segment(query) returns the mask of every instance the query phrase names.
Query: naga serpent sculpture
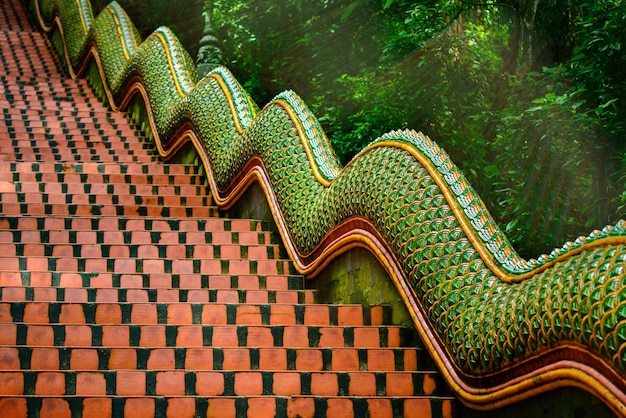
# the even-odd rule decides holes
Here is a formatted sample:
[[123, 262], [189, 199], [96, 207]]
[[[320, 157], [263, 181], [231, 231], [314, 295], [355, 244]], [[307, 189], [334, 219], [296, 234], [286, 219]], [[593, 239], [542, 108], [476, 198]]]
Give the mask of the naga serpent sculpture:
[[219, 206], [229, 208], [255, 180], [260, 183], [288, 251], [298, 271], [310, 277], [315, 275], [336, 256], [356, 246], [368, 248], [386, 269], [402, 297], [424, 343], [458, 398], [475, 409], [493, 409], [563, 386], [581, 387], [604, 401], [617, 415], [626, 415], [626, 221], [590, 234], [536, 259], [524, 260], [516, 252], [458, 168], [452, 163], [447, 154], [425, 135], [414, 131], [393, 131], [375, 140], [344, 167], [340, 166], [320, 125], [301, 99], [290, 91], [282, 93], [260, 110], [225, 67], [218, 67], [200, 81], [192, 59], [169, 29], [161, 27], [143, 41], [123, 9], [115, 1], [94, 18], [89, 0], [29, 0], [43, 30], [60, 32], [61, 52], [73, 77], [83, 74], [94, 59], [112, 109], [125, 109], [137, 94], [143, 97], [159, 153], [166, 160], [191, 141], [206, 171], [214, 199]]

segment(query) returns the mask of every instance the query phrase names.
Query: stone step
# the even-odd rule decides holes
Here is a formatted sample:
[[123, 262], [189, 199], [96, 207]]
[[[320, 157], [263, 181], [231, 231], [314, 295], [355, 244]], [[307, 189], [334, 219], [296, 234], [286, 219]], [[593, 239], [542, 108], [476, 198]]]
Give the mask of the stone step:
[[[100, 216], [109, 217], [122, 216], [126, 217], [133, 216], [146, 216], [151, 218], [174, 217], [206, 218], [216, 216], [217, 209], [213, 207], [191, 207], [187, 206], [173, 207], [164, 207], [160, 205], [137, 205], [133, 196], [126, 201], [118, 195], [119, 204], [106, 203], [109, 199], [114, 201], [115, 197], [102, 195], [103, 197], [95, 199], [94, 203], [74, 203], [72, 199], [66, 199], [66, 196], [56, 195], [52, 199], [54, 203], [35, 202], [29, 203], [12, 202], [0, 203], [0, 212], [7, 216], [23, 215], [83, 216]], [[12, 200], [19, 200], [19, 196], [14, 195]], [[170, 196], [179, 196], [171, 192]]]
[[7, 153], [5, 154], [0, 154], [0, 161], [37, 162], [64, 162], [68, 163], [87, 162], [114, 163], [157, 163], [158, 156], [117, 155], [107, 154], [103, 155], [95, 154], [74, 154], [66, 155], [54, 154], [14, 153]]
[[[204, 185], [204, 176], [197, 174], [111, 174], [64, 172], [42, 172], [38, 171], [28, 172], [14, 172], [0, 171], [0, 182], [12, 182], [20, 185], [20, 192], [39, 192], [58, 193], [58, 184], [85, 184], [82, 190], [88, 193], [94, 193], [98, 190], [102, 190], [97, 185], [146, 185]], [[70, 192], [69, 186], [65, 186], [64, 194]], [[111, 192], [109, 188], [102, 192]], [[55, 189], [48, 190], [49, 186]]]
[[276, 303], [283, 304], [310, 304], [315, 302], [313, 290], [277, 290], [255, 289], [162, 289], [140, 288], [123, 289], [115, 288], [58, 288], [44, 287], [40, 288], [30, 287], [5, 287], [0, 290], [0, 302], [19, 302], [23, 301], [48, 302], [87, 303], [89, 302], [102, 303], [112, 302], [127, 303], [226, 303], [233, 304], [237, 303], [260, 304]]
[[[132, 291], [151, 293], [152, 299], [159, 291], [170, 292], [177, 295], [180, 290], [168, 289], [99, 289], [57, 288], [55, 292], [44, 292], [42, 288], [21, 291], [16, 287], [4, 287], [2, 291], [0, 303], [0, 323], [23, 322], [31, 324], [101, 324], [193, 325], [296, 325], [319, 326], [377, 326], [389, 324], [390, 315], [388, 308], [381, 306], [364, 306], [357, 304], [334, 305], [316, 304], [312, 301], [312, 290], [277, 290], [203, 289], [203, 292], [212, 296], [209, 302], [182, 301], [178, 298], [162, 301], [143, 298], [133, 299]], [[259, 302], [243, 300], [247, 293], [273, 293], [277, 299], [284, 297], [285, 301]], [[236, 295], [234, 300], [220, 301], [220, 292]], [[308, 300], [298, 302], [298, 296], [309, 294]], [[39, 296], [42, 300], [31, 302], [30, 298]]]
[[[28, 395], [8, 396], [0, 400], [0, 409], [16, 417], [37, 416], [45, 417], [52, 416], [60, 418], [91, 417], [104, 417], [149, 418], [158, 417], [175, 418], [208, 417], [212, 418], [248, 416], [258, 418], [285, 417], [335, 417], [348, 418], [371, 417], [451, 417], [457, 408], [453, 398], [442, 396], [403, 397], [383, 396], [289, 396], [249, 396], [241, 397], [220, 395], [218, 396], [131, 396], [126, 397], [114, 396], [44, 396]], [[316, 375], [315, 386], [323, 385], [323, 378]]]
[[153, 369], [170, 370], [252, 370], [320, 372], [325, 371], [413, 372], [418, 370], [432, 374], [435, 370], [430, 359], [424, 350], [413, 347], [372, 349], [368, 348], [279, 348], [272, 347], [260, 348], [221, 348], [217, 347], [165, 348], [146, 347], [136, 348], [94, 347], [26, 347], [0, 346], [0, 371], [37, 370], [149, 370]]
[[[148, 219], [144, 221], [140, 219], [129, 219], [126, 223], [113, 217], [101, 218], [94, 217], [90, 219], [79, 218], [75, 221], [71, 221], [54, 219], [36, 223], [50, 229], [40, 230], [28, 228], [15, 230], [4, 229], [11, 220], [0, 220], [0, 243], [11, 243], [22, 245], [30, 244], [73, 245], [133, 245], [137, 246], [154, 244], [167, 245], [183, 244], [188, 245], [201, 244], [254, 246], [258, 245], [275, 244], [274, 235], [266, 231], [238, 231], [211, 229], [218, 223], [209, 221], [220, 218], [192, 219]], [[69, 225], [77, 229], [58, 229], [62, 224]]]
[[[211, 275], [189, 274], [130, 274], [108, 273], [78, 273], [48, 272], [32, 272], [26, 271], [16, 272], [0, 271], [0, 285], [6, 287], [51, 288], [54, 293], [66, 288], [82, 288], [89, 289], [87, 293], [88, 301], [96, 301], [89, 296], [99, 289], [117, 289], [122, 290], [145, 289], [153, 293], [162, 290], [169, 291], [173, 290], [190, 291], [200, 290], [204, 292], [208, 289], [213, 290], [268, 290], [273, 291], [304, 290], [304, 277], [297, 275], [268, 275]], [[31, 291], [26, 290], [26, 300], [34, 299], [34, 289], [30, 298]], [[149, 294], [151, 301], [156, 301], [156, 297]]]
[[196, 258], [192, 259], [166, 259], [151, 257], [118, 257], [114, 258], [56, 257], [13, 257], [0, 255], [0, 271], [25, 271], [85, 272], [90, 273], [109, 272], [133, 274], [140, 273], [160, 274], [164, 273], [181, 274], [213, 274], [248, 275], [255, 274], [264, 275], [291, 274], [293, 269], [290, 260], [285, 260], [215, 259], [211, 258], [205, 259]]
[[0, 163], [0, 173], [10, 172], [14, 176], [27, 176], [27, 178], [34, 175], [35, 181], [41, 181], [44, 175], [65, 173], [66, 174], [76, 174], [127, 175], [136, 175], [140, 174], [144, 175], [161, 176], [192, 176], [200, 174], [198, 166], [178, 164], [167, 164], [163, 163], [155, 164], [142, 164], [138, 163], [118, 164], [94, 163], [90, 162], [65, 164], [52, 162], [32, 163], [8, 162], [4, 161]]
[[[252, 370], [243, 368], [244, 363], [236, 357], [225, 366], [240, 365], [226, 370], [210, 370], [191, 373], [183, 370], [174, 370], [155, 368], [151, 370], [56, 370], [0, 371], [0, 395], [18, 395], [16, 388], [21, 387], [25, 393], [48, 396], [52, 395], [63, 396], [180, 396], [189, 395], [212, 396], [224, 395], [237, 396], [285, 395], [334, 396], [429, 396], [437, 386], [438, 374], [426, 372], [391, 371], [385, 372], [353, 371], [328, 371], [314, 372]], [[170, 361], [169, 357], [165, 354], [157, 363]]]
[[[378, 326], [362, 326], [264, 325], [214, 325], [192, 324], [187, 325], [105, 324], [27, 324], [20, 321], [10, 323], [0, 323], [0, 345], [37, 347], [46, 346], [70, 347], [74, 346], [115, 347], [212, 347], [230, 348], [241, 347], [334, 348], [346, 347], [361, 348], [381, 348], [388, 347], [397, 348], [406, 346], [405, 341], [410, 341], [412, 336], [404, 328], [392, 325]], [[258, 321], [262, 320], [259, 313]]]

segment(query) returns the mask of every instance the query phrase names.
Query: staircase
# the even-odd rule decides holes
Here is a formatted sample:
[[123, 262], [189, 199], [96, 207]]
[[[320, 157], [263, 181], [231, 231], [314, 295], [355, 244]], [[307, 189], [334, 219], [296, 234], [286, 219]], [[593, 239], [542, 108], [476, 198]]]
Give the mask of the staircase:
[[389, 315], [384, 307], [315, 304], [315, 291], [304, 289], [304, 278], [295, 274], [276, 237], [259, 221], [221, 218], [196, 167], [161, 163], [152, 144], [119, 113], [113, 113], [99, 103], [85, 81], [66, 78], [45, 37], [33, 29], [19, 1], [4, 0], [0, 6], [0, 83], [0, 134], [0, 417], [162, 417], [227, 416], [451, 417], [455, 403], [424, 349], [417, 347], [411, 332], [385, 323]]

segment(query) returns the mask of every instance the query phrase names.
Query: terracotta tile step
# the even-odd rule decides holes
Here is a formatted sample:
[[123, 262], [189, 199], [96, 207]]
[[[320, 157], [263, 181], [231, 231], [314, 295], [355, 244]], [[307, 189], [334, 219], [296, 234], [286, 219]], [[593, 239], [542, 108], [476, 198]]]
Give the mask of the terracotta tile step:
[[16, 215], [20, 214], [27, 215], [43, 215], [48, 214], [53, 215], [76, 216], [134, 216], [161, 217], [196, 217], [203, 218], [216, 216], [216, 208], [212, 207], [174, 207], [172, 208], [155, 205], [135, 205], [123, 204], [115, 205], [96, 203], [92, 204], [44, 203], [36, 203], [0, 203], [0, 211], [5, 215]]
[[[5, 221], [0, 220], [0, 243], [13, 243], [17, 245], [35, 244], [70, 245], [74, 244], [83, 245], [148, 245], [152, 244], [163, 245], [186, 244], [184, 245], [206, 244], [230, 246], [235, 245], [243, 245], [254, 246], [275, 243], [273, 235], [269, 232], [232, 232], [228, 231], [204, 232], [207, 224], [199, 220], [190, 220], [180, 221], [176, 219], [168, 219], [158, 220], [150, 219], [143, 223], [152, 229], [142, 230], [132, 230], [134, 226], [143, 224], [134, 220], [125, 224], [117, 222], [115, 218], [91, 219], [76, 218], [82, 222], [64, 223], [70, 226], [76, 225], [75, 230], [36, 229], [14, 230], [1, 230], [6, 225]], [[63, 227], [57, 222], [47, 222], [40, 225], [49, 225], [58, 228]], [[116, 228], [116, 225], [128, 225], [130, 231]], [[207, 218], [206, 220], [219, 219], [217, 218]], [[19, 225], [27, 225], [24, 221]], [[50, 218], [55, 221], [59, 219]]]
[[145, 273], [202, 274], [212, 274], [249, 275], [253, 274], [268, 275], [277, 275], [294, 273], [290, 260], [231, 260], [209, 259], [177, 259], [139, 258], [114, 258], [42, 257], [5, 257], [0, 254], [0, 271], [32, 271], [83, 272], [98, 273], [102, 272], [131, 274], [136, 273]]
[[267, 304], [271, 303], [288, 304], [310, 304], [315, 302], [313, 290], [218, 289], [171, 289], [133, 288], [129, 289], [115, 288], [83, 288], [37, 287], [5, 287], [0, 290], [0, 302], [18, 302], [23, 301], [85, 303], [89, 302], [146, 303], [188, 303], [224, 303], [235, 304], [239, 303], [256, 304]]
[[[0, 189], [3, 193], [2, 203], [47, 203], [54, 204], [63, 203], [113, 205], [119, 204], [132, 205], [144, 204], [148, 205], [152, 202], [156, 202], [159, 197], [167, 197], [204, 196], [208, 196], [209, 190], [207, 186], [191, 184], [132, 184], [120, 183], [112, 184], [100, 183], [14, 183], [8, 182], [3, 184]], [[174, 210], [176, 206], [181, 206], [180, 201], [170, 209]]]
[[332, 372], [267, 371], [257, 370], [201, 371], [169, 370], [125, 370], [116, 371], [110, 370], [84, 371], [78, 370], [6, 371], [0, 372], [0, 395], [20, 395], [24, 393], [48, 396], [54, 395], [105, 396], [182, 396], [186, 395], [215, 396], [307, 395], [314, 396], [421, 396], [432, 395], [427, 389], [443, 387], [444, 383], [437, 373], [400, 371], [396, 372], [343, 371]]
[[[0, 162], [0, 172], [17, 172], [20, 176], [35, 173], [36, 176], [42, 176], [46, 174], [56, 173], [75, 174], [128, 175], [145, 175], [160, 176], [164, 175], [169, 176], [193, 176], [199, 174], [199, 167], [194, 165], [172, 164], [142, 164], [138, 163], [116, 164], [94, 163], [90, 162], [82, 163], [72, 163], [68, 164], [51, 162], [37, 163]], [[35, 177], [36, 181], [41, 181], [42, 178]]]
[[280, 248], [276, 245], [267, 245], [249, 246], [245, 245], [179, 244], [129, 244], [121, 245], [99, 244], [92, 245], [74, 244], [6, 244], [2, 245], [2, 257], [69, 257], [92, 258], [148, 258], [171, 259], [209, 259], [232, 260], [275, 260], [280, 259]]
[[88, 346], [101, 347], [153, 347], [157, 348], [174, 347], [212, 347], [229, 348], [244, 347], [327, 348], [347, 347], [360, 348], [378, 348], [385, 347], [398, 348], [406, 346], [405, 341], [412, 341], [413, 333], [405, 328], [392, 325], [378, 326], [324, 326], [290, 325], [203, 325], [199, 324], [187, 325], [99, 324], [29, 324], [16, 322], [12, 323], [0, 323], [0, 345], [37, 347], [54, 346], [83, 347]]
[[58, 154], [54, 155], [45, 155], [28, 153], [24, 154], [7, 153], [5, 154], [0, 154], [0, 161], [35, 162], [63, 162], [70, 163], [89, 162], [112, 163], [116, 162], [123, 163], [158, 163], [159, 160], [157, 156], [116, 155], [88, 155], [70, 154], [62, 155]]
[[311, 372], [334, 371], [364, 371], [375, 372], [418, 371], [435, 375], [436, 371], [425, 350], [411, 347], [403, 348], [272, 348], [215, 348], [211, 347], [177, 348], [152, 348], [70, 347], [20, 347], [0, 346], [0, 370], [5, 371], [32, 370], [36, 371], [51, 370], [94, 370], [179, 370], [184, 369], [196, 371], [227, 370], [307, 371]]
[[[210, 296], [204, 301], [192, 301], [187, 296], [192, 292], [178, 289], [103, 289], [65, 288], [32, 288], [4, 287], [2, 291], [0, 306], [0, 322], [8, 322], [80, 324], [146, 324], [189, 325], [193, 324], [212, 325], [296, 325], [319, 326], [378, 326], [388, 324], [390, 319], [389, 306], [365, 306], [353, 304], [331, 305], [314, 303], [311, 297], [303, 297], [314, 294], [309, 290], [292, 290], [288, 291], [264, 290], [210, 289], [194, 290]], [[248, 300], [249, 295], [262, 292], [272, 295], [274, 302], [259, 302]], [[157, 295], [161, 292], [176, 296], [160, 301]], [[234, 300], [221, 300], [220, 294], [234, 295]], [[135, 300], [134, 292], [145, 294], [140, 300]], [[24, 300], [38, 299], [35, 303]]]
[[47, 120], [49, 125], [60, 124], [67, 119], [69, 121], [80, 121], [86, 123], [99, 121], [101, 123], [105, 122], [118, 124], [121, 126], [128, 126], [132, 127], [132, 123], [128, 121], [124, 113], [114, 112], [101, 105], [99, 108], [95, 103], [93, 108], [89, 110], [65, 110], [41, 108], [40, 109], [11, 107], [3, 110], [3, 113], [8, 116], [12, 120], [38, 120], [43, 119]]
[[92, 288], [96, 289], [121, 288], [130, 290], [143, 288], [171, 290], [229, 289], [242, 290], [304, 290], [304, 277], [299, 275], [280, 276], [246, 275], [231, 276], [227, 275], [173, 274], [125, 274], [103, 273], [73, 273], [51, 272], [30, 272], [26, 271], [16, 272], [0, 271], [0, 286], [29, 287]]
[[[189, 183], [191, 176], [186, 177], [187, 183], [177, 184], [169, 184], [169, 176], [131, 175], [105, 175], [71, 174], [58, 173], [39, 176], [35, 173], [34, 177], [42, 177], [42, 182], [28, 182], [5, 180], [13, 183], [17, 192], [27, 193], [32, 195], [41, 194], [59, 193], [71, 195], [92, 194], [92, 195], [103, 194], [149, 195], [163, 196], [168, 195], [182, 196], [197, 195], [206, 195], [209, 188], [200, 182], [196, 183]], [[118, 182], [102, 182], [104, 180], [123, 180], [123, 176], [128, 176], [127, 180], [133, 180], [133, 177], [144, 177], [136, 183]], [[100, 177], [100, 182], [79, 182], [82, 176], [96, 180]], [[43, 177], [48, 177], [50, 181], [45, 181]], [[63, 181], [66, 177], [70, 181]], [[6, 177], [15, 177], [15, 175]]]
[[112, 174], [90, 173], [60, 172], [4, 172], [0, 171], [0, 182], [4, 181], [18, 183], [23, 183], [19, 191], [34, 191], [45, 192], [47, 183], [67, 183], [88, 184], [92, 185], [89, 190], [93, 189], [93, 185], [104, 184], [156, 185], [204, 185], [204, 176], [197, 174]]
[[149, 154], [157, 151], [152, 143], [133, 141], [127, 141], [125, 137], [120, 137], [114, 133], [110, 136], [101, 134], [100, 131], [91, 133], [87, 131], [78, 133], [75, 132], [56, 136], [49, 134], [38, 134], [34, 133], [22, 134], [20, 138], [10, 132], [6, 138], [0, 141], [0, 152], [28, 154], [30, 149], [32, 153], [47, 154], [85, 154], [88, 149], [90, 153], [112, 154], [112, 149], [123, 154]]
[[[3, 215], [0, 221], [0, 242], [27, 243], [49, 243], [54, 244], [66, 242], [84, 244], [94, 243], [115, 245], [116, 244], [190, 244], [229, 244], [252, 245], [278, 243], [273, 234], [265, 229], [265, 222], [245, 219], [209, 218], [191, 219], [148, 219], [142, 216], [118, 216], [106, 217], [100, 216], [86, 217], [36, 215], [12, 216]], [[106, 237], [112, 241], [89, 240], [85, 235], [78, 236], [79, 232], [121, 232], [125, 234], [123, 241], [118, 238], [122, 235], [116, 234]], [[9, 235], [1, 233], [5, 230]], [[69, 241], [64, 237], [69, 235]]]
[[[71, 244], [88, 245], [99, 244], [108, 245], [189, 244], [237, 245], [252, 246], [274, 244], [278, 242], [272, 233], [265, 231], [249, 231], [245, 232], [227, 231], [210, 228], [214, 225], [220, 225], [215, 220], [223, 220], [219, 218], [193, 219], [133, 219], [109, 217], [99, 218], [43, 218], [27, 216], [15, 223], [16, 218], [0, 219], [0, 243], [29, 244]], [[19, 230], [8, 230], [18, 224]], [[138, 228], [145, 225], [145, 229]]]
[[312, 396], [247, 396], [243, 397], [227, 396], [154, 396], [148, 397], [130, 396], [126, 397], [112, 396], [103, 397], [87, 396], [42, 396], [24, 395], [8, 396], [0, 401], [0, 409], [7, 412], [11, 417], [20, 418], [35, 416], [64, 418], [89, 417], [153, 418], [157, 416], [165, 418], [185, 418], [198, 417], [217, 418], [252, 417], [256, 418], [295, 417], [307, 418], [318, 417], [342, 418], [383, 417], [433, 417], [450, 418], [455, 416], [459, 404], [455, 398], [430, 396], [410, 397]]
[[119, 150], [108, 147], [103, 143], [99, 143], [97, 147], [89, 148], [85, 147], [81, 148], [76, 147], [72, 148], [32, 148], [29, 146], [15, 149], [14, 147], [0, 147], [0, 154], [30, 156], [36, 156], [43, 159], [47, 158], [54, 160], [56, 156], [68, 158], [101, 156], [103, 157], [116, 155], [125, 156], [147, 157], [151, 155], [159, 155], [155, 149], [145, 149], [141, 146], [136, 149], [123, 149], [126, 147], [119, 147]]
[[[188, 199], [180, 195], [161, 196], [155, 195], [145, 196], [121, 193], [117, 194], [65, 194], [61, 192], [55, 193], [15, 193], [7, 190], [9, 186], [0, 185], [0, 190], [3, 194], [3, 206], [7, 215], [26, 214], [41, 215], [46, 213], [60, 215], [72, 215], [76, 213], [113, 216], [113, 214], [140, 215], [149, 213], [156, 216], [191, 218], [201, 218], [217, 216], [218, 208], [214, 206], [192, 205], [186, 204], [195, 199]], [[210, 195], [195, 195], [191, 198], [197, 198], [206, 202], [211, 203]], [[75, 205], [71, 208], [56, 208], [51, 205]], [[96, 209], [87, 209], [77, 206], [96, 206]], [[168, 205], [160, 205], [160, 201], [169, 201]]]

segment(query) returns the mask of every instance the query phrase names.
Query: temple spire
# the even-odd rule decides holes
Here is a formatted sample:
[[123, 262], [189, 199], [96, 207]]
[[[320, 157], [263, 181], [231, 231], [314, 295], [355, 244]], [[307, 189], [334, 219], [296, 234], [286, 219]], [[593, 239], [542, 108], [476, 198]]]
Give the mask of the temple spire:
[[213, 27], [213, 16], [214, 4], [212, 0], [205, 0], [203, 13], [205, 20], [203, 35], [199, 43], [199, 49], [197, 59], [197, 65], [199, 72], [201, 78], [216, 67], [222, 64], [222, 52], [219, 46], [219, 42], [215, 34], [215, 31]]

